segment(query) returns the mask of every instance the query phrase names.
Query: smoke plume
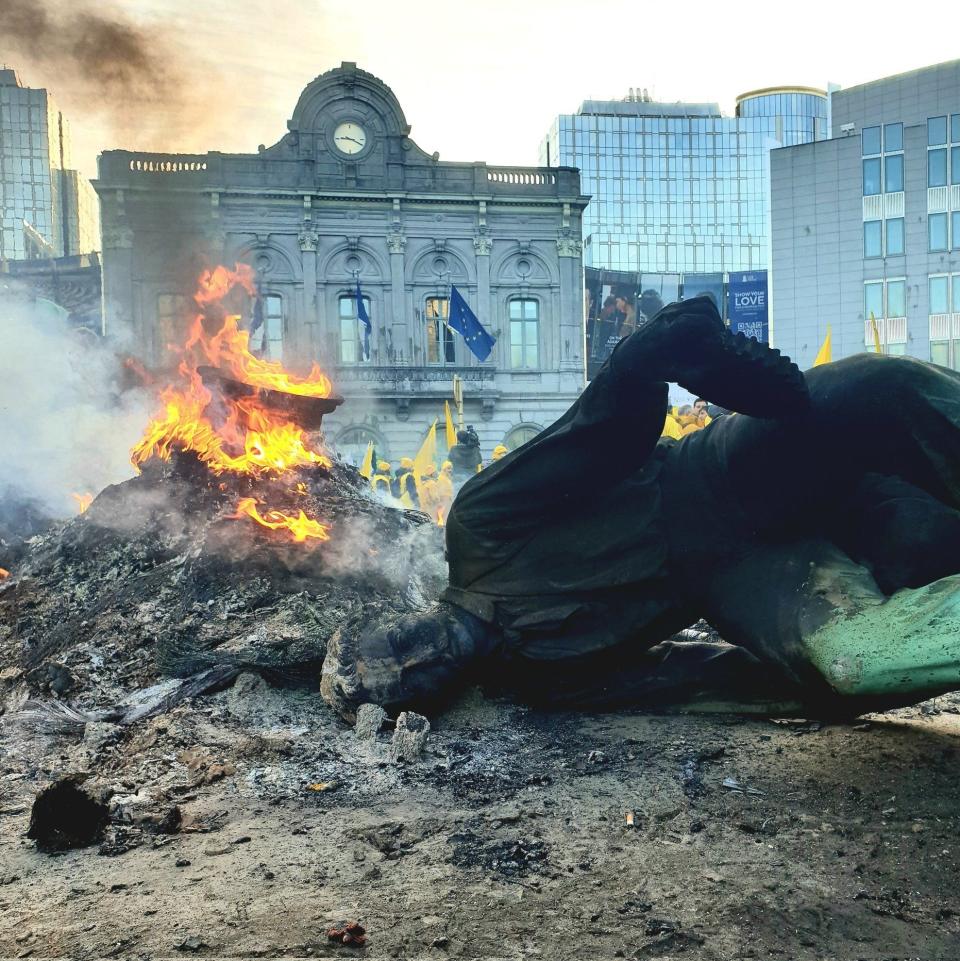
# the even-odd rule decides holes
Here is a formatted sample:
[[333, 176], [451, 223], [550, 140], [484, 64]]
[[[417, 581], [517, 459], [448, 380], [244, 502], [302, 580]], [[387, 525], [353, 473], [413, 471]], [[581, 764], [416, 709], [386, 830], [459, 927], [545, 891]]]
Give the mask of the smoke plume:
[[6, 346], [0, 353], [0, 508], [0, 515], [25, 502], [53, 519], [73, 516], [78, 509], [72, 493], [99, 493], [104, 487], [133, 475], [129, 454], [149, 416], [150, 400], [144, 393], [117, 390], [122, 366], [109, 345], [86, 332], [71, 329], [61, 320], [33, 317], [20, 307], [4, 307], [0, 320], [0, 333]]
[[[86, 111], [99, 110], [115, 136], [135, 134], [140, 149], [174, 149], [178, 141], [194, 133], [210, 103], [212, 78], [206, 69], [200, 84], [199, 68], [167, 29], [137, 24], [101, 3], [80, 0], [64, 6], [50, 0], [4, 0], [0, 5], [0, 30], [8, 58], [21, 57], [24, 64], [45, 75], [47, 85], [54, 86], [58, 98]], [[148, 143], [162, 133], [164, 143]]]

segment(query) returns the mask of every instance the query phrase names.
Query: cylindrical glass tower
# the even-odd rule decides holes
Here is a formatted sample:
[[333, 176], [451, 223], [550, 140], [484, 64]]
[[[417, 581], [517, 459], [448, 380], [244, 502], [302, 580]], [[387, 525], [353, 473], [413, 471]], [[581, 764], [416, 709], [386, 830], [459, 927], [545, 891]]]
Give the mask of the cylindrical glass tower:
[[826, 127], [827, 113], [827, 93], [817, 88], [798, 86], [786, 86], [759, 89], [742, 94], [736, 100], [736, 115], [740, 118], [774, 118], [776, 126], [775, 136], [783, 146], [792, 146], [826, 138], [828, 134]]

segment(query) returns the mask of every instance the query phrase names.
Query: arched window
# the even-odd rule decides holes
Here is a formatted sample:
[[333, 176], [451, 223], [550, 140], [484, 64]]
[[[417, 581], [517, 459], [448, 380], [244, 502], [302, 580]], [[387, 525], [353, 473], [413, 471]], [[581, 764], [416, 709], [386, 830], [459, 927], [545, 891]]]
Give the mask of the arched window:
[[510, 342], [510, 366], [514, 369], [538, 369], [540, 365], [539, 358], [539, 302], [531, 298], [512, 298], [509, 302]]
[[428, 364], [455, 364], [455, 352], [454, 331], [448, 326], [449, 312], [449, 299], [445, 297], [429, 297], [425, 304], [425, 321], [426, 355]]
[[369, 444], [373, 442], [375, 453], [375, 460], [390, 460], [389, 449], [385, 440], [379, 432], [364, 426], [350, 426], [341, 431], [334, 440], [334, 445], [343, 460], [356, 466], [360, 466], [364, 460]]
[[513, 450], [521, 446], [536, 437], [542, 430], [541, 426], [531, 423], [522, 423], [509, 430], [503, 439], [503, 443], [509, 450]]
[[[353, 364], [370, 363], [370, 358], [364, 356], [364, 325], [358, 320], [357, 299], [354, 294], [344, 294], [338, 298], [338, 311], [340, 326], [340, 361], [344, 364]], [[371, 305], [369, 297], [362, 298], [367, 317], [372, 321]]]

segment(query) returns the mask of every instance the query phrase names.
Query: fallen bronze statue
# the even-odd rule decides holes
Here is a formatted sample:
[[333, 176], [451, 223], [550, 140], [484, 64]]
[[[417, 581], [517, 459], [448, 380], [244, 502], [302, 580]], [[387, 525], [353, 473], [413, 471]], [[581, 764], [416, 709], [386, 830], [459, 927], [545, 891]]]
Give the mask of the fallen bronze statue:
[[[863, 354], [804, 373], [777, 351], [727, 332], [710, 299], [702, 297], [672, 305], [620, 343], [605, 366], [561, 420], [468, 481], [452, 506], [445, 533], [450, 584], [431, 610], [342, 627], [329, 641], [321, 682], [324, 697], [347, 717], [364, 701], [391, 707], [428, 705], [470, 680], [482, 679], [538, 704], [553, 706], [655, 705], [705, 700], [802, 704], [807, 712], [851, 714], [903, 705], [960, 687], [960, 374], [916, 360]], [[667, 407], [667, 381], [736, 412], [679, 441], [659, 438]], [[708, 620], [730, 644], [665, 641], [699, 617]]]

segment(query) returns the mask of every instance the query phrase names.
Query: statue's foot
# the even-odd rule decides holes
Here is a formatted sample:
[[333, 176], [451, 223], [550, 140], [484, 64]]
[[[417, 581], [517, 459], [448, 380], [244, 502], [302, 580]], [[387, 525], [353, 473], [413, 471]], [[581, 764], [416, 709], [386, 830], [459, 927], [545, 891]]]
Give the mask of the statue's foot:
[[358, 706], [364, 703], [375, 703], [387, 708], [423, 705], [442, 699], [463, 676], [471, 664], [488, 646], [488, 628], [484, 623], [453, 605], [438, 603], [423, 613], [406, 615], [385, 622], [343, 626], [330, 639], [322, 669], [321, 692], [326, 701], [345, 718], [352, 719]]
[[638, 367], [659, 379], [676, 383], [698, 396], [727, 409], [758, 417], [777, 418], [803, 413], [809, 407], [809, 395], [803, 374], [795, 364], [777, 350], [739, 333], [733, 334], [726, 328], [713, 301], [707, 295], [668, 305], [650, 321], [622, 344], [623, 355], [613, 363], [631, 363], [631, 353], [635, 354]]
[[857, 612], [839, 611], [824, 624], [804, 637], [802, 642], [806, 655], [833, 690], [843, 698], [872, 699], [887, 707], [911, 703], [960, 688], [960, 576], [949, 576], [917, 589], [905, 589], [897, 592], [884, 602]]

